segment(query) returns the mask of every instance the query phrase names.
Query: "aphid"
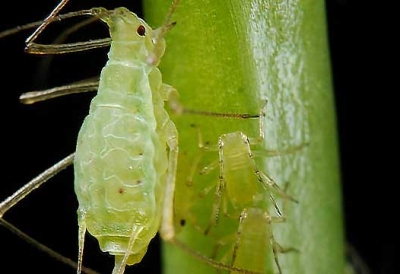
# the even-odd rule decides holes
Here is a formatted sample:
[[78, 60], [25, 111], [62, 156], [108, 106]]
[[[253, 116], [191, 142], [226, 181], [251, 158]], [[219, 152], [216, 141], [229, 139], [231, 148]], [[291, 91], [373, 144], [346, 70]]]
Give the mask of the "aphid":
[[[217, 245], [230, 245], [231, 249], [225, 255], [225, 257], [231, 255], [231, 257], [225, 258], [232, 266], [262, 273], [270, 273], [272, 269], [271, 266], [271, 256], [274, 259], [279, 273], [283, 273], [282, 272], [278, 259], [278, 253], [282, 253], [295, 250], [292, 248], [284, 248], [278, 244], [275, 240], [272, 229], [274, 223], [281, 223], [285, 221], [284, 217], [271, 216], [268, 212], [260, 208], [248, 207], [249, 208], [244, 208], [239, 218], [239, 224], [236, 234], [233, 234], [234, 238], [231, 243], [223, 239]], [[229, 273], [241, 273], [236, 271], [232, 271]]]
[[[214, 202], [210, 220], [204, 232], [218, 238], [215, 254], [223, 246], [231, 246], [231, 252], [227, 252], [223, 257], [222, 261], [230, 261], [231, 266], [261, 273], [266, 273], [271, 270], [271, 265], [267, 263], [272, 253], [278, 272], [282, 273], [278, 258], [278, 253], [286, 252], [294, 249], [281, 247], [274, 239], [272, 228], [273, 223], [285, 222], [285, 218], [282, 214], [272, 194], [275, 193], [287, 200], [298, 203], [275, 183], [273, 179], [259, 169], [254, 159], [251, 144], [259, 143], [263, 138], [263, 129], [262, 118], [264, 114], [263, 109], [260, 114], [260, 134], [258, 138], [249, 139], [243, 132], [238, 131], [221, 135], [216, 146], [205, 146], [200, 136], [200, 147], [208, 151], [219, 151], [219, 160], [211, 163], [201, 170], [200, 174], [207, 174], [219, 167], [219, 178], [216, 186]], [[220, 231], [224, 225], [218, 225], [224, 219], [239, 220], [236, 232], [226, 235], [226, 230]], [[273, 156], [297, 151], [304, 146], [299, 146], [280, 153], [272, 150], [254, 151]], [[272, 205], [279, 216], [272, 216], [269, 211]], [[231, 258], [227, 258], [227, 254], [231, 254]], [[233, 270], [231, 273], [240, 273]], [[207, 191], [212, 190], [208, 187]]]
[[[72, 154], [26, 185], [0, 204], [0, 216], [40, 185], [52, 176], [73, 163], [75, 167], [75, 188], [79, 203], [78, 215], [79, 231], [79, 245], [78, 274], [81, 270], [85, 230], [98, 239], [101, 249], [115, 256], [115, 265], [113, 273], [123, 273], [126, 264], [131, 265], [140, 262], [146, 251], [149, 243], [161, 226], [160, 232], [163, 238], [168, 240], [174, 237], [172, 218], [173, 197], [178, 150], [178, 134], [176, 128], [163, 107], [164, 103], [175, 90], [170, 86], [162, 83], [161, 74], [157, 67], [165, 49], [164, 35], [171, 26], [170, 17], [179, 2], [175, 0], [172, 5], [164, 26], [154, 31], [142, 20], [125, 8], [117, 8], [110, 11], [103, 8], [97, 8], [76, 12], [73, 16], [89, 15], [97, 17], [109, 25], [112, 39], [108, 62], [102, 72], [97, 96], [92, 100], [90, 112], [79, 133], [76, 154]], [[56, 46], [35, 44], [34, 41], [68, 1], [63, 0], [27, 40], [27, 50], [36, 53], [57, 53], [74, 52], [102, 46], [108, 44], [108, 39], [81, 43], [68, 44]], [[168, 145], [169, 155], [165, 152]]]

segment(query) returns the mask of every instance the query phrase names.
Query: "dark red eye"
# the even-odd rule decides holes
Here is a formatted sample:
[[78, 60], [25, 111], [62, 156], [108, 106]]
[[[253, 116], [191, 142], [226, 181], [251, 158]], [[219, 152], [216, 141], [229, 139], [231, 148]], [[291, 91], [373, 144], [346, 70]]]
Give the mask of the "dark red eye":
[[144, 26], [142, 25], [140, 25], [137, 30], [137, 34], [140, 36], [145, 36], [146, 30]]

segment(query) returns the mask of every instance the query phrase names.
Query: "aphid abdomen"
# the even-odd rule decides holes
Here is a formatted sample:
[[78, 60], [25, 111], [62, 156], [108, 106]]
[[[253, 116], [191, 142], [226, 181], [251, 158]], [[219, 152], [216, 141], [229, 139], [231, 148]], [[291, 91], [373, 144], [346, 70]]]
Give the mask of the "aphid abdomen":
[[[166, 166], [154, 165], [154, 158], [161, 151], [165, 154], [165, 150], [160, 150], [160, 144], [156, 142], [155, 129], [152, 123], [147, 123], [146, 115], [140, 114], [140, 107], [136, 108], [136, 113], [112, 100], [106, 101], [104, 96], [100, 95], [93, 100], [92, 111], [86, 119], [79, 135], [75, 163], [75, 186], [81, 210], [85, 212], [85, 221], [89, 232], [99, 239], [102, 250], [115, 254], [126, 250], [133, 229], [144, 228], [134, 245], [134, 249], [145, 249], [158, 230], [160, 219], [160, 210], [156, 209], [156, 201], [161, 200], [162, 187], [161, 178], [166, 171]], [[141, 100], [134, 100], [132, 96], [128, 101], [132, 103], [136, 101], [140, 104], [147, 105]]]
[[220, 160], [222, 161], [223, 168], [221, 172], [224, 179], [227, 183], [225, 185], [226, 191], [230, 201], [237, 215], [239, 215], [244, 207], [249, 206], [253, 206], [258, 193], [262, 193], [262, 190], [256, 176], [254, 166], [250, 155], [251, 151], [248, 142], [247, 136], [240, 132], [232, 132], [221, 136], [219, 140], [219, 144], [221, 148]]
[[[240, 222], [238, 232], [237, 240], [235, 244], [234, 258], [233, 259], [232, 266], [249, 270], [261, 273], [273, 273], [269, 266], [271, 266], [273, 261], [273, 242], [271, 238], [271, 223], [268, 219], [268, 215], [263, 210], [256, 208], [248, 208], [242, 211], [240, 218]], [[240, 272], [233, 271], [231, 274]]]

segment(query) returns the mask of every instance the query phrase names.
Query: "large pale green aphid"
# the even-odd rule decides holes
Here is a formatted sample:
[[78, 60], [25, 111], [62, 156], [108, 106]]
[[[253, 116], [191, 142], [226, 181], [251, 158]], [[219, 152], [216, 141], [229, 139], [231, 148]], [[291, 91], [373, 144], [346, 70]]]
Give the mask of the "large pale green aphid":
[[[78, 274], [81, 270], [85, 230], [98, 239], [102, 250], [115, 255], [116, 264], [113, 273], [123, 273], [126, 264], [130, 265], [140, 262], [146, 251], [149, 243], [159, 229], [163, 238], [168, 240], [174, 237], [172, 218], [173, 197], [178, 150], [178, 135], [175, 126], [162, 105], [175, 90], [171, 87], [162, 83], [161, 74], [157, 67], [165, 49], [164, 35], [170, 23], [168, 17], [165, 25], [157, 30], [153, 30], [142, 20], [125, 8], [118, 8], [111, 11], [101, 8], [95, 8], [75, 14], [96, 16], [108, 24], [112, 40], [108, 64], [103, 68], [97, 96], [92, 101], [89, 115], [85, 120], [78, 137], [76, 155], [71, 155], [31, 182], [0, 204], [0, 216], [29, 193], [50, 177], [73, 162], [75, 167], [75, 189], [79, 203], [79, 247]], [[60, 53], [84, 50], [107, 44], [108, 40], [63, 45], [62, 49], [33, 43], [42, 30], [48, 25], [68, 1], [62, 1], [27, 41], [27, 47], [31, 52], [44, 53], [53, 52]], [[178, 4], [175, 0], [173, 8]], [[167, 155], [167, 145], [170, 151]]]
[[[80, 257], [81, 262], [84, 239], [84, 235], [87, 230], [98, 239], [102, 250], [114, 255], [116, 260], [115, 273], [122, 273], [125, 265], [139, 263], [147, 250], [148, 244], [157, 232], [161, 224], [161, 236], [166, 239], [173, 237], [172, 214], [173, 195], [178, 151], [178, 134], [175, 126], [162, 105], [174, 90], [169, 86], [162, 83], [161, 74], [156, 67], [165, 50], [164, 41], [146, 23], [123, 7], [110, 12], [103, 10], [96, 11], [109, 26], [112, 40], [108, 63], [102, 71], [97, 95], [92, 101], [90, 111], [79, 133], [74, 163], [75, 169], [75, 190], [79, 203], [78, 213]], [[166, 145], [169, 149], [169, 158], [166, 153]]]

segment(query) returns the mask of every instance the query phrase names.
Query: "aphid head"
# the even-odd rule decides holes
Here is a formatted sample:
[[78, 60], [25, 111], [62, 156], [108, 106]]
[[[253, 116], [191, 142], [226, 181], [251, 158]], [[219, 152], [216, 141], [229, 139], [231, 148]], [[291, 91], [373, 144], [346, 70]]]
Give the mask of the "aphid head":
[[142, 61], [151, 65], [158, 65], [159, 61], [165, 50], [165, 42], [163, 38], [157, 39], [154, 37], [158, 37], [157, 31], [155, 31], [144, 21], [135, 14], [129, 11], [128, 9], [121, 7], [111, 11], [103, 12], [98, 15], [109, 26], [110, 32], [114, 47], [119, 47], [118, 50], [113, 51], [113, 58], [133, 59]]

